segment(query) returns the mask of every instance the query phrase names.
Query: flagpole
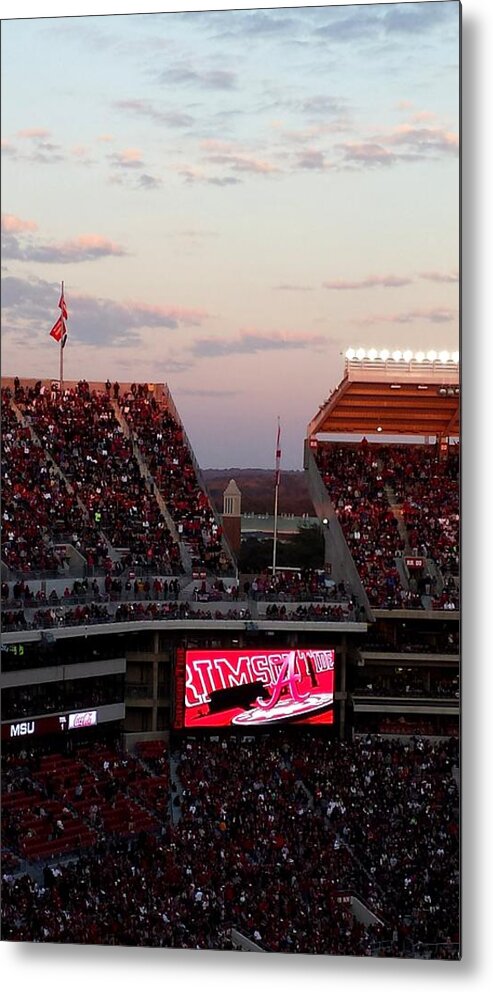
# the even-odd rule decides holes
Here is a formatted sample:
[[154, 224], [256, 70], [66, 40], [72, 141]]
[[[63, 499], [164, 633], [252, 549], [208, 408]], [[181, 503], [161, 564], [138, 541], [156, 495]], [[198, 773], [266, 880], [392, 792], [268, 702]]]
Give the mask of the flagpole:
[[[63, 386], [63, 347], [64, 349], [63, 339], [64, 335], [62, 333], [62, 337], [60, 339], [60, 370], [59, 374], [60, 390], [60, 397], [62, 392]], [[62, 301], [64, 297], [64, 283], [62, 280], [61, 299]]]
[[278, 416], [278, 426], [276, 452], [276, 468], [275, 491], [274, 514], [273, 550], [272, 573], [274, 577], [276, 570], [277, 537], [278, 509], [278, 500], [280, 476], [280, 420]]

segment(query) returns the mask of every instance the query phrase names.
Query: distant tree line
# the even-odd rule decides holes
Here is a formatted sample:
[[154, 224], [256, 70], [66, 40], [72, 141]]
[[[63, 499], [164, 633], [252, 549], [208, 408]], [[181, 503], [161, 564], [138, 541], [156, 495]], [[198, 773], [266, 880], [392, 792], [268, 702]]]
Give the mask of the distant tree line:
[[[324, 542], [322, 533], [319, 527], [315, 526], [300, 527], [297, 534], [288, 539], [278, 540], [277, 545], [276, 564], [279, 569], [283, 567], [316, 568], [322, 568], [324, 564]], [[252, 536], [242, 541], [239, 559], [239, 568], [242, 573], [249, 573], [258, 572], [267, 568], [272, 565], [273, 550], [273, 538], [260, 538]]]

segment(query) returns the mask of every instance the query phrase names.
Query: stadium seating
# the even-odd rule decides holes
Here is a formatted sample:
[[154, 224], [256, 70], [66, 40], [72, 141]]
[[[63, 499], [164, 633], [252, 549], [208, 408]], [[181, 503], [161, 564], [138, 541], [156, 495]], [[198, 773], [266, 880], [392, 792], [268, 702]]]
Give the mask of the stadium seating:
[[24, 417], [39, 439], [43, 450], [48, 452], [74, 489], [99, 534], [107, 540], [113, 549], [123, 549], [123, 564], [148, 568], [156, 574], [174, 574], [181, 569], [179, 548], [172, 538], [156, 501], [147, 489], [129, 440], [124, 434], [118, 422], [109, 395], [91, 389], [82, 380], [75, 388], [65, 389], [61, 399], [54, 398], [50, 392], [20, 387], [16, 395], [16, 402]]
[[208, 497], [199, 484], [192, 457], [181, 426], [174, 417], [164, 401], [156, 399], [148, 390], [147, 386], [133, 384], [130, 390], [118, 397], [120, 408], [136, 439], [150, 472], [183, 541], [189, 550], [193, 567], [219, 573], [222, 569], [223, 550], [221, 540], [222, 529], [218, 523]]
[[[25, 754], [20, 764], [8, 760], [3, 778], [8, 817], [24, 814], [34, 837], [21, 837], [22, 854], [38, 861], [49, 857], [51, 866], [67, 850], [66, 837], [46, 840], [39, 809], [57, 815], [65, 809], [65, 829], [77, 844], [77, 864], [60, 866], [45, 878], [51, 896], [48, 902], [28, 875], [3, 880], [4, 939], [224, 948], [232, 925], [271, 951], [358, 955], [458, 958], [458, 795], [453, 773], [459, 749], [452, 739], [435, 745], [416, 738], [408, 742], [368, 736], [349, 744], [302, 733], [272, 737], [183, 740], [176, 754], [179, 818], [173, 823], [169, 815], [170, 783], [167, 747], [157, 741], [141, 743], [134, 757], [104, 745], [80, 748], [74, 756], [52, 755], [40, 759]], [[347, 895], [357, 895], [381, 922], [364, 928], [347, 908]], [[93, 831], [92, 847], [83, 847]], [[55, 911], [62, 899], [64, 914]]]
[[405, 554], [419, 556], [431, 560], [442, 574], [443, 591], [436, 592], [437, 576], [429, 576], [428, 606], [435, 609], [458, 609], [458, 593], [452, 577], [458, 575], [458, 528], [459, 524], [458, 453], [454, 452], [441, 463], [436, 448], [423, 445], [371, 445], [365, 439], [359, 444], [337, 444], [333, 442], [318, 442], [316, 453], [317, 464], [372, 606], [379, 608], [421, 609], [424, 605], [422, 593], [414, 579], [404, 588], [397, 560]]

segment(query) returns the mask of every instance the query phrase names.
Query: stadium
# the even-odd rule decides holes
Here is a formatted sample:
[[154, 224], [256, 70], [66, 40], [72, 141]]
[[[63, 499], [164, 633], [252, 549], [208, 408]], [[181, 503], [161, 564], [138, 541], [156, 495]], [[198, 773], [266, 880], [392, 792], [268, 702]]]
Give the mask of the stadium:
[[304, 468], [324, 548], [323, 568], [265, 569], [255, 576], [240, 572], [231, 521], [215, 507], [167, 384], [2, 379], [2, 931], [4, 940], [457, 960], [460, 956], [459, 897], [460, 598], [459, 565], [460, 391], [458, 353], [347, 351], [340, 384], [310, 417], [304, 448]]

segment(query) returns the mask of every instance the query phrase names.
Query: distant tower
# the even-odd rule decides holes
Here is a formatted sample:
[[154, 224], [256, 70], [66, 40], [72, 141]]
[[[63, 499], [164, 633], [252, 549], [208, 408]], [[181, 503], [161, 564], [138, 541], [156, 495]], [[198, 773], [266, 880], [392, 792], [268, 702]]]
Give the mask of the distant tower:
[[223, 495], [223, 507], [222, 522], [225, 535], [232, 550], [235, 555], [239, 554], [241, 543], [241, 493], [235, 481], [231, 479]]

